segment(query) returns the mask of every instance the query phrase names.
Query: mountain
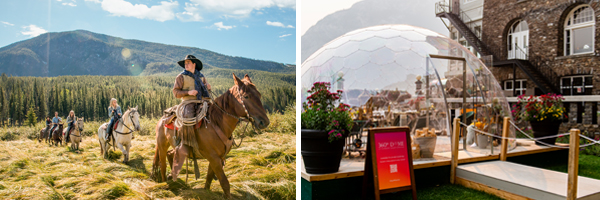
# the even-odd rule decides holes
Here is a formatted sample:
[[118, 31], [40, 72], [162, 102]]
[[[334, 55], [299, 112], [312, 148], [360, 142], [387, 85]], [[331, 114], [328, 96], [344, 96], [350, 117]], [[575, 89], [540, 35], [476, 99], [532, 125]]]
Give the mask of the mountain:
[[189, 53], [194, 55], [204, 63], [204, 69], [235, 69], [256, 70], [290, 74], [295, 73], [295, 68], [286, 64], [225, 55], [203, 49], [163, 44], [130, 39], [124, 39], [107, 35], [95, 33], [83, 30], [77, 30], [68, 32], [46, 33], [30, 39], [22, 41], [0, 48], [0, 73], [15, 76], [41, 76], [48, 77], [66, 75], [148, 75], [179, 72], [183, 69], [175, 63]]
[[322, 19], [306, 31], [306, 32], [301, 38], [302, 43], [301, 48], [301, 60], [303, 62], [310, 56], [320, 48], [332, 40], [344, 34], [357, 29], [386, 24], [406, 24], [426, 28], [444, 35], [448, 35], [448, 31], [440, 19], [435, 17], [435, 3], [440, 0], [364, 0], [354, 4], [351, 8], [344, 10], [338, 11], [327, 16]]

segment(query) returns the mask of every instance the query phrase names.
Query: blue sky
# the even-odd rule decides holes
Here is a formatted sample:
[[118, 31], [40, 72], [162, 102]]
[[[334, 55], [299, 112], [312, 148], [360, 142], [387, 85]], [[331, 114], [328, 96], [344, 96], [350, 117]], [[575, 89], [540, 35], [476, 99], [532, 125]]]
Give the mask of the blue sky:
[[289, 64], [295, 64], [296, 56], [296, 7], [295, 0], [138, 0], [19, 0], [17, 1], [1, 1], [0, 6], [0, 47], [31, 38], [46, 32], [58, 32], [82, 29], [98, 33], [129, 39], [135, 39], [160, 43], [201, 48], [227, 55], [279, 62]]

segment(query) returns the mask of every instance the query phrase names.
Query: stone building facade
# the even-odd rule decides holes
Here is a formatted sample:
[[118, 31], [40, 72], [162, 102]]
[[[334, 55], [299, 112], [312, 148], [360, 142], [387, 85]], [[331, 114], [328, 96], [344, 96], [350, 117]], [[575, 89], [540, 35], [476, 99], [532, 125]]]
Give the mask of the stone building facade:
[[[547, 77], [561, 92], [568, 99], [565, 103], [569, 117], [561, 127], [563, 133], [570, 128], [578, 128], [592, 132], [598, 132], [600, 104], [598, 102], [600, 91], [600, 2], [591, 0], [488, 0], [483, 3], [483, 16], [481, 41], [486, 44], [493, 53], [496, 60], [523, 59], [528, 60], [534, 65], [538, 65], [540, 70], [554, 75], [556, 77]], [[490, 67], [497, 80], [501, 83], [503, 88], [508, 89], [516, 87], [523, 82], [522, 94], [533, 95], [541, 94], [536, 85], [523, 71], [509, 67]], [[525, 57], [515, 58], [514, 53], [517, 49], [521, 53], [525, 53]], [[516, 26], [524, 26], [520, 29], [528, 32], [516, 32]], [[511, 80], [522, 80], [515, 83]]]
[[[566, 132], [572, 128], [578, 128], [591, 134], [600, 133], [600, 63], [600, 2], [596, 0], [444, 0], [437, 4], [448, 5], [449, 11], [460, 18], [465, 25], [449, 23], [450, 37], [468, 48], [484, 60], [504, 90], [510, 102], [515, 103], [517, 95], [543, 95], [548, 88], [538, 87], [535, 82], [539, 82], [539, 78], [535, 81], [521, 69], [513, 64], [499, 64], [514, 60], [527, 60], [530, 68], [534, 68], [545, 77], [547, 83], [553, 86], [553, 90], [565, 96], [564, 106], [567, 110], [568, 115], [561, 127], [561, 132]], [[487, 50], [487, 56], [479, 52], [469, 43], [478, 42], [460, 35], [458, 28], [466, 25]], [[436, 6], [436, 16], [441, 12]], [[490, 53], [494, 58], [490, 65]]]

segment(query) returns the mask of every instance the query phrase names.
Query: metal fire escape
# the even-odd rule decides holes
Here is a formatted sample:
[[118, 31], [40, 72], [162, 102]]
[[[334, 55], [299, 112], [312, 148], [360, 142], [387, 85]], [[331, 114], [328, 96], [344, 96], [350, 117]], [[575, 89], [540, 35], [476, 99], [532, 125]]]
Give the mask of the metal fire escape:
[[[500, 59], [494, 54], [499, 52], [492, 52], [488, 46], [483, 42], [475, 32], [474, 23], [469, 23], [473, 21], [464, 12], [460, 11], [452, 12], [450, 5], [443, 1], [440, 2], [436, 3], [436, 16], [442, 18], [447, 18], [450, 22], [474, 49], [482, 56], [492, 56], [494, 61], [493, 64], [494, 67], [503, 67], [508, 66], [517, 67], [523, 71], [536, 85], [543, 93], [551, 93], [560, 94], [559, 88], [552, 83], [559, 83], [559, 78], [547, 64], [547, 61], [542, 60], [541, 57], [532, 57], [528, 56], [524, 59], [513, 59], [498, 61]], [[443, 24], [447, 23], [443, 20], [442, 19]], [[449, 29], [448, 25], [445, 26]]]

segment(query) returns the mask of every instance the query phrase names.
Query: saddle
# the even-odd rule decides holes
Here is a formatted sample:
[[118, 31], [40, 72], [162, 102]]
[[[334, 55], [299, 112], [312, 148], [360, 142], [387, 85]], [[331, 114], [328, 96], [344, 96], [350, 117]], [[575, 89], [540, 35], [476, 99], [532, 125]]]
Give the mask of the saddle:
[[[164, 111], [163, 120], [165, 121], [164, 126], [169, 129], [172, 130], [179, 130], [179, 128], [175, 126], [175, 124], [174, 123], [177, 117], [176, 114], [177, 108], [178, 110], [179, 105], [175, 105], [177, 106], [174, 106], [165, 110]], [[200, 120], [194, 127], [195, 129], [200, 128], [201, 125], [204, 120]], [[199, 108], [196, 112], [197, 115], [200, 111], [200, 109]]]

